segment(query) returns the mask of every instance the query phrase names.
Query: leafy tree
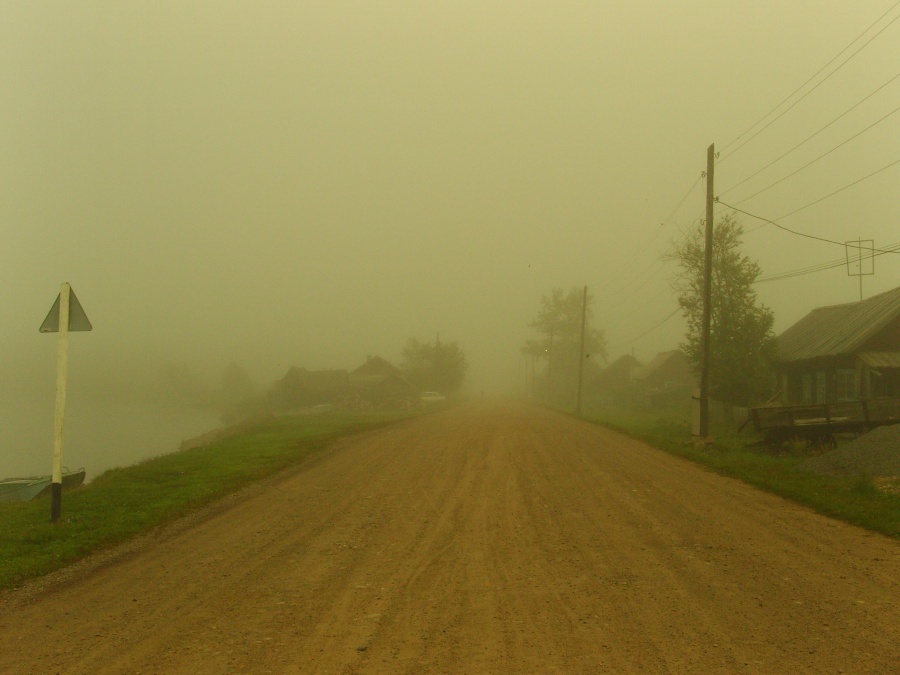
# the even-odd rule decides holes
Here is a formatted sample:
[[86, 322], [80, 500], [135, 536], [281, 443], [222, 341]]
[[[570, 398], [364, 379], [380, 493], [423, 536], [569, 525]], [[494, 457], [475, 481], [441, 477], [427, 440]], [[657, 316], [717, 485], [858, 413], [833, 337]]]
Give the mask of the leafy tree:
[[[753, 286], [761, 271], [757, 263], [741, 253], [743, 228], [733, 216], [727, 214], [715, 224], [713, 234], [710, 357], [710, 388], [712, 397], [736, 405], [749, 405], [766, 397], [771, 392], [772, 374], [768, 364], [774, 354], [773, 312], [759, 302]], [[683, 272], [674, 283], [681, 309], [689, 327], [682, 348], [698, 369], [700, 364], [703, 305], [703, 279], [705, 240], [703, 228], [698, 228], [668, 256], [677, 262]]]
[[[579, 352], [581, 335], [583, 289], [573, 288], [566, 294], [561, 288], [553, 288], [550, 293], [541, 298], [541, 304], [537, 317], [527, 325], [538, 333], [537, 340], [527, 340], [521, 351], [525, 354], [547, 359], [547, 368], [545, 380], [545, 390], [549, 401], [566, 400], [576, 392], [579, 364], [582, 358]], [[587, 368], [600, 368], [599, 364], [606, 361], [605, 336], [601, 330], [590, 327], [593, 316], [594, 297], [588, 292], [586, 311], [585, 355], [591, 359], [587, 362]]]
[[238, 363], [232, 361], [223, 371], [218, 395], [220, 405], [227, 409], [244, 402], [251, 398], [254, 393], [254, 387], [252, 379], [248, 371]]
[[421, 342], [411, 337], [402, 351], [402, 368], [411, 383], [423, 390], [434, 390], [444, 393], [456, 393], [464, 381], [467, 365], [464, 352], [460, 348], [457, 342], [442, 343], [438, 335], [434, 343]]

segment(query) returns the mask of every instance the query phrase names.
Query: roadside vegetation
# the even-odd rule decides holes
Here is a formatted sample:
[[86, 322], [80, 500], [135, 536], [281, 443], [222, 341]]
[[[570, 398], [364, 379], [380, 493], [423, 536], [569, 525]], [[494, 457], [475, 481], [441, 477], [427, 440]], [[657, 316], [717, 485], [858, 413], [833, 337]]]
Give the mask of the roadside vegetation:
[[825, 451], [804, 444], [788, 445], [775, 449], [759, 446], [747, 447], [759, 438], [748, 428], [739, 434], [734, 426], [713, 425], [710, 431], [713, 442], [708, 445], [697, 445], [691, 441], [690, 410], [685, 406], [661, 411], [645, 411], [636, 409], [611, 407], [593, 408], [587, 411], [586, 418], [645, 441], [659, 448], [703, 465], [721, 474], [736, 478], [762, 489], [810, 507], [822, 514], [896, 538], [900, 538], [900, 495], [878, 489], [874, 477], [860, 474], [821, 475], [804, 470], [800, 465], [812, 455]]
[[89, 554], [106, 548], [148, 531], [260, 479], [315, 456], [340, 437], [380, 427], [410, 416], [409, 412], [344, 413], [270, 418], [237, 436], [192, 449], [165, 455], [130, 467], [107, 471], [83, 488], [64, 493], [62, 517], [56, 525], [49, 524], [50, 498], [21, 503], [0, 504], [0, 589], [14, 586], [24, 581], [56, 570]]

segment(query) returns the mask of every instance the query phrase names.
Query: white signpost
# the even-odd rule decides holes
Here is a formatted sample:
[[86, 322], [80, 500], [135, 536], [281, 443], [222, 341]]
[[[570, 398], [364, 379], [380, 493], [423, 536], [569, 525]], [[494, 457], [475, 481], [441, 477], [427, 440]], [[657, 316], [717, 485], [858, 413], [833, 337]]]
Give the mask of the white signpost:
[[68, 338], [69, 331], [91, 331], [92, 326], [78, 300], [68, 283], [62, 283], [59, 295], [40, 328], [40, 333], [58, 332], [57, 373], [57, 386], [56, 393], [54, 447], [51, 492], [52, 497], [51, 508], [51, 523], [57, 522], [61, 513], [62, 483], [62, 455], [64, 418], [66, 398]]

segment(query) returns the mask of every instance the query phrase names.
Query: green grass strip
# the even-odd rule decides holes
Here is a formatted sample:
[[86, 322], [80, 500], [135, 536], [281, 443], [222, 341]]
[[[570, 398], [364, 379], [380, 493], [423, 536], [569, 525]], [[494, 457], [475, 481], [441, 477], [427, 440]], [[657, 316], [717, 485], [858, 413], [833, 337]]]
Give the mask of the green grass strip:
[[658, 448], [705, 466], [721, 474], [735, 478], [769, 492], [807, 506], [824, 515], [895, 538], [900, 538], [900, 496], [878, 490], [870, 476], [860, 475], [829, 476], [812, 473], [798, 467], [806, 456], [797, 453], [775, 454], [763, 448], [747, 448], [748, 444], [758, 438], [746, 429], [740, 436], [734, 429], [723, 427], [713, 428], [711, 434], [715, 442], [707, 446], [698, 446], [691, 442], [689, 416], [681, 411], [670, 413], [657, 413], [609, 408], [593, 410], [586, 416], [590, 420], [644, 441]]
[[86, 486], [63, 495], [62, 516], [58, 523], [50, 525], [50, 498], [20, 503], [0, 504], [0, 589], [16, 586], [26, 580], [54, 571], [83, 557], [150, 530], [201, 506], [314, 455], [342, 436], [383, 426], [407, 417], [410, 413], [390, 412], [363, 412], [274, 418], [250, 428], [239, 435], [201, 447], [158, 457], [133, 466], [106, 471]]

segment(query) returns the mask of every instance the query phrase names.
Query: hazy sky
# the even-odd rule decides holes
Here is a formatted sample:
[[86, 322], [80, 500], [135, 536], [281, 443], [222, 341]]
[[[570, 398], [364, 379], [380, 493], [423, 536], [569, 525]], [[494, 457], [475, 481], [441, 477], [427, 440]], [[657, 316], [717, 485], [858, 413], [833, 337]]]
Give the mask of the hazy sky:
[[[724, 150], [715, 174], [722, 201], [741, 201], [900, 107], [899, 78], [800, 148], [731, 192], [723, 194], [900, 73], [899, 19], [805, 99], [731, 157], [728, 144], [818, 71], [887, 11], [888, 16], [809, 85], [813, 85], [900, 13], [893, 0], [707, 0], [604, 2], [501, 0], [313, 2], [5, 2], [0, 3], [0, 336], [6, 373], [31, 364], [52, 374], [56, 340], [37, 331], [63, 280], [71, 283], [96, 330], [73, 338], [70, 355], [75, 374], [110, 367], [118, 375], [163, 361], [183, 361], [211, 374], [237, 359], [266, 383], [290, 365], [351, 368], [375, 352], [395, 361], [406, 338], [458, 340], [470, 358], [472, 387], [518, 382], [521, 346], [542, 293], [587, 284], [597, 296], [597, 325], [606, 331], [612, 358], [633, 349], [640, 360], [677, 345], [684, 329], [679, 315], [637, 340], [676, 309], [672, 266], [659, 258], [703, 211], [705, 150], [712, 141]], [[774, 219], [900, 159], [899, 112], [789, 180], [740, 205], [747, 210]], [[782, 221], [788, 227], [840, 242], [861, 236], [881, 246], [900, 243], [900, 164]], [[758, 286], [781, 331], [814, 306], [858, 300], [858, 283], [839, 268]], [[843, 247], [793, 236], [743, 216], [746, 250], [769, 276], [844, 258]], [[866, 296], [900, 285], [898, 254], [879, 256], [875, 275], [864, 280]], [[695, 181], [683, 206], [669, 216]]]

